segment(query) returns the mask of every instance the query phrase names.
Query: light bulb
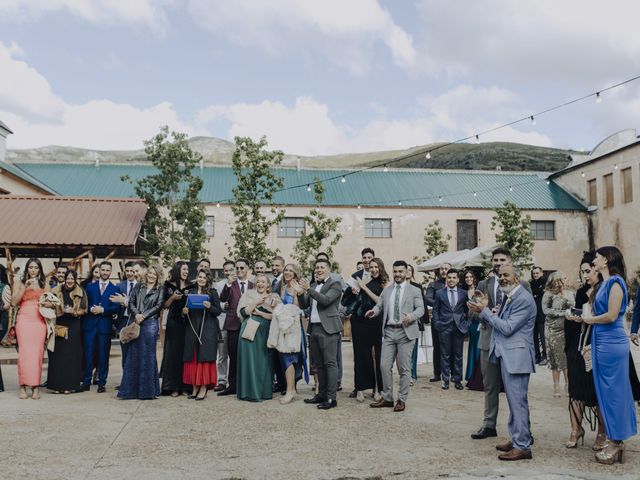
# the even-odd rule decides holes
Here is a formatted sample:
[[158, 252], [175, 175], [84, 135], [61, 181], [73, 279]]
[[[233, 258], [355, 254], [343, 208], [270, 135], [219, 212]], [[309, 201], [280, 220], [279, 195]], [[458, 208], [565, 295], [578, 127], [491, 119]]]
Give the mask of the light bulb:
[[430, 152], [427, 152], [425, 156], [425, 157], [427, 160], [431, 159], [431, 155]]
[[384, 173], [388, 172], [388, 168], [387, 165], [384, 165], [383, 172], [386, 172]]
[[476, 197], [477, 197], [477, 192], [473, 192], [473, 196]]
[[618, 170], [618, 165], [616, 164], [614, 164], [614, 169], [617, 170]]
[[221, 204], [219, 202], [215, 205], [219, 208], [220, 208]]
[[547, 180], [546, 183], [548, 185], [550, 185], [551, 182], [549, 181], [551, 180]]
[[583, 172], [581, 172], [581, 177], [584, 178], [585, 177], [585, 173]]
[[398, 201], [398, 206], [402, 206], [402, 201]]
[[359, 203], [357, 206], [358, 209], [361, 209], [361, 205]]
[[530, 117], [531, 125], [534, 126], [536, 125], [536, 120], [534, 116], [532, 114]]
[[513, 187], [511, 186], [509, 186], [509, 191], [512, 192], [513, 191]]
[[311, 186], [309, 185], [307, 185], [307, 191], [310, 192], [311, 192]]
[[480, 143], [479, 134], [477, 134], [476, 133], [475, 138], [476, 143]]
[[443, 200], [442, 196], [439, 196], [438, 201], [440, 202], [444, 201]]
[[342, 175], [341, 181], [342, 183], [346, 183], [346, 178], [343, 176]]
[[596, 96], [596, 100], [595, 98], [596, 103], [600, 103], [602, 102], [602, 98], [599, 91], [598, 93], [597, 91]]

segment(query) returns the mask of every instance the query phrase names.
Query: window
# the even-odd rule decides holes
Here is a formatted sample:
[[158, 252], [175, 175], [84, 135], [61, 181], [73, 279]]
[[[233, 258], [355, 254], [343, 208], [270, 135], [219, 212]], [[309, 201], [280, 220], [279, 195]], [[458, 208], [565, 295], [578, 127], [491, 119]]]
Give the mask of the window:
[[213, 216], [206, 216], [205, 219], [204, 228], [206, 236], [207, 237], [214, 237], [215, 227], [214, 229], [215, 223], [215, 217]]
[[597, 179], [593, 179], [588, 181], [588, 187], [587, 185], [588, 195], [588, 204], [591, 206], [597, 206]]
[[391, 219], [381, 219], [365, 218], [365, 237], [372, 238], [391, 238]]
[[278, 227], [278, 232], [277, 236], [282, 237], [299, 238], [305, 231], [305, 223], [304, 218], [300, 217], [284, 217]]
[[608, 208], [613, 207], [614, 203], [613, 188], [613, 174], [608, 174], [603, 177], [604, 187], [603, 189], [604, 193], [604, 208]]
[[632, 173], [631, 166], [622, 170], [621, 171], [621, 177], [622, 203], [629, 203], [633, 201]]
[[477, 220], [457, 220], [457, 250], [472, 249], [478, 247], [477, 236]]
[[555, 240], [555, 221], [532, 221], [530, 226], [533, 240]]

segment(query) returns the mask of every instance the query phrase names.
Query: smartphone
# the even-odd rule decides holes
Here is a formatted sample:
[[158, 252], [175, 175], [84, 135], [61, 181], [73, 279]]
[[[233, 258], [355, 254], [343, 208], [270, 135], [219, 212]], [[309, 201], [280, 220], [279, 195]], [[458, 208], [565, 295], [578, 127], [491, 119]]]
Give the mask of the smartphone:
[[582, 309], [572, 307], [570, 310], [572, 316], [582, 317], [583, 311]]

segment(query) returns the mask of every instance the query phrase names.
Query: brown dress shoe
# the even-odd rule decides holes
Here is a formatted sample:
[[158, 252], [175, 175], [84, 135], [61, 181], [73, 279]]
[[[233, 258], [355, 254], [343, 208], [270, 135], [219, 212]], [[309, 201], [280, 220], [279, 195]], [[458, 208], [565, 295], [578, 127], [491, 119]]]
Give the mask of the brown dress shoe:
[[507, 442], [496, 445], [496, 450], [503, 452], [508, 452], [512, 450], [513, 449], [513, 445], [512, 441], [507, 441]]
[[502, 454], [498, 456], [499, 460], [508, 461], [514, 461], [528, 459], [532, 459], [532, 454], [531, 450], [526, 451], [517, 449], [518, 448], [514, 448], [510, 451]]
[[395, 405], [394, 408], [394, 412], [401, 412], [405, 410], [405, 402], [398, 400]]
[[372, 408], [377, 408], [394, 407], [394, 403], [391, 401], [387, 401], [383, 399], [379, 400], [379, 401], [371, 403], [370, 406]]

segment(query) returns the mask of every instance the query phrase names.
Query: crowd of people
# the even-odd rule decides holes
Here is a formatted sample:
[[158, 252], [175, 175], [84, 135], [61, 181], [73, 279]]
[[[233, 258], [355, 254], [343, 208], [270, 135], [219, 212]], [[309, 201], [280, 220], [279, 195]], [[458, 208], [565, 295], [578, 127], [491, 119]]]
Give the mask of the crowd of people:
[[[141, 260], [124, 263], [124, 278], [117, 284], [111, 283], [112, 264], [106, 260], [91, 268], [89, 277], [80, 283], [76, 270], [59, 265], [52, 279], [46, 279], [40, 259], [29, 258], [21, 275], [9, 282], [6, 269], [0, 267], [0, 290], [3, 336], [15, 335], [18, 346], [19, 399], [40, 399], [44, 351], [48, 354], [47, 390], [62, 394], [89, 391], [94, 383], [99, 394], [106, 391], [113, 330], [119, 331], [123, 374], [116, 396], [121, 399], [154, 399], [161, 395], [204, 400], [210, 391], [254, 403], [278, 397], [283, 405], [296, 400], [298, 382], [315, 378], [314, 395], [303, 401], [325, 411], [337, 407], [336, 392], [342, 389], [341, 337], [344, 319], [350, 318], [355, 389], [348, 396], [361, 403], [370, 395], [370, 408], [391, 408], [396, 412], [405, 411], [411, 386], [417, 381], [417, 363], [420, 332], [430, 327], [433, 347], [433, 375], [428, 381], [440, 383], [442, 390], [467, 388], [484, 392], [483, 426], [470, 437], [476, 440], [496, 437], [500, 390], [505, 391], [509, 409], [509, 441], [496, 446], [501, 460], [532, 459], [528, 396], [529, 380], [537, 365], [550, 367], [555, 397], [568, 396], [570, 435], [565, 447], [575, 449], [585, 436], [585, 421], [597, 434], [592, 446], [597, 462], [608, 464], [624, 461], [624, 441], [637, 433], [635, 401], [640, 400], [640, 387], [630, 351], [630, 342], [639, 345], [640, 301], [635, 304], [630, 338], [623, 325], [629, 300], [625, 262], [617, 247], [605, 247], [584, 254], [579, 266], [580, 287], [574, 292], [565, 273], [557, 271], [545, 278], [542, 268], [533, 266], [531, 282], [523, 279], [508, 250], [499, 247], [492, 252], [490, 273], [479, 281], [479, 269], [458, 270], [442, 263], [438, 276], [425, 286], [415, 281], [413, 266], [396, 259], [389, 269], [370, 247], [362, 250], [356, 272], [345, 280], [331, 269], [331, 261], [325, 253], [318, 253], [312, 278], [305, 278], [298, 267], [277, 256], [270, 260], [270, 273], [266, 261], [227, 260], [223, 266], [224, 277], [215, 283], [208, 259], [202, 259], [191, 277], [188, 262], [177, 261], [164, 281], [164, 269]], [[155, 354], [164, 316], [165, 326], [162, 361], [159, 369]], [[395, 362], [399, 376], [399, 390], [394, 396], [393, 367]], [[10, 310], [16, 311], [15, 322], [8, 322]], [[464, 340], [469, 339], [464, 370]], [[0, 371], [0, 391], [4, 389]]]

